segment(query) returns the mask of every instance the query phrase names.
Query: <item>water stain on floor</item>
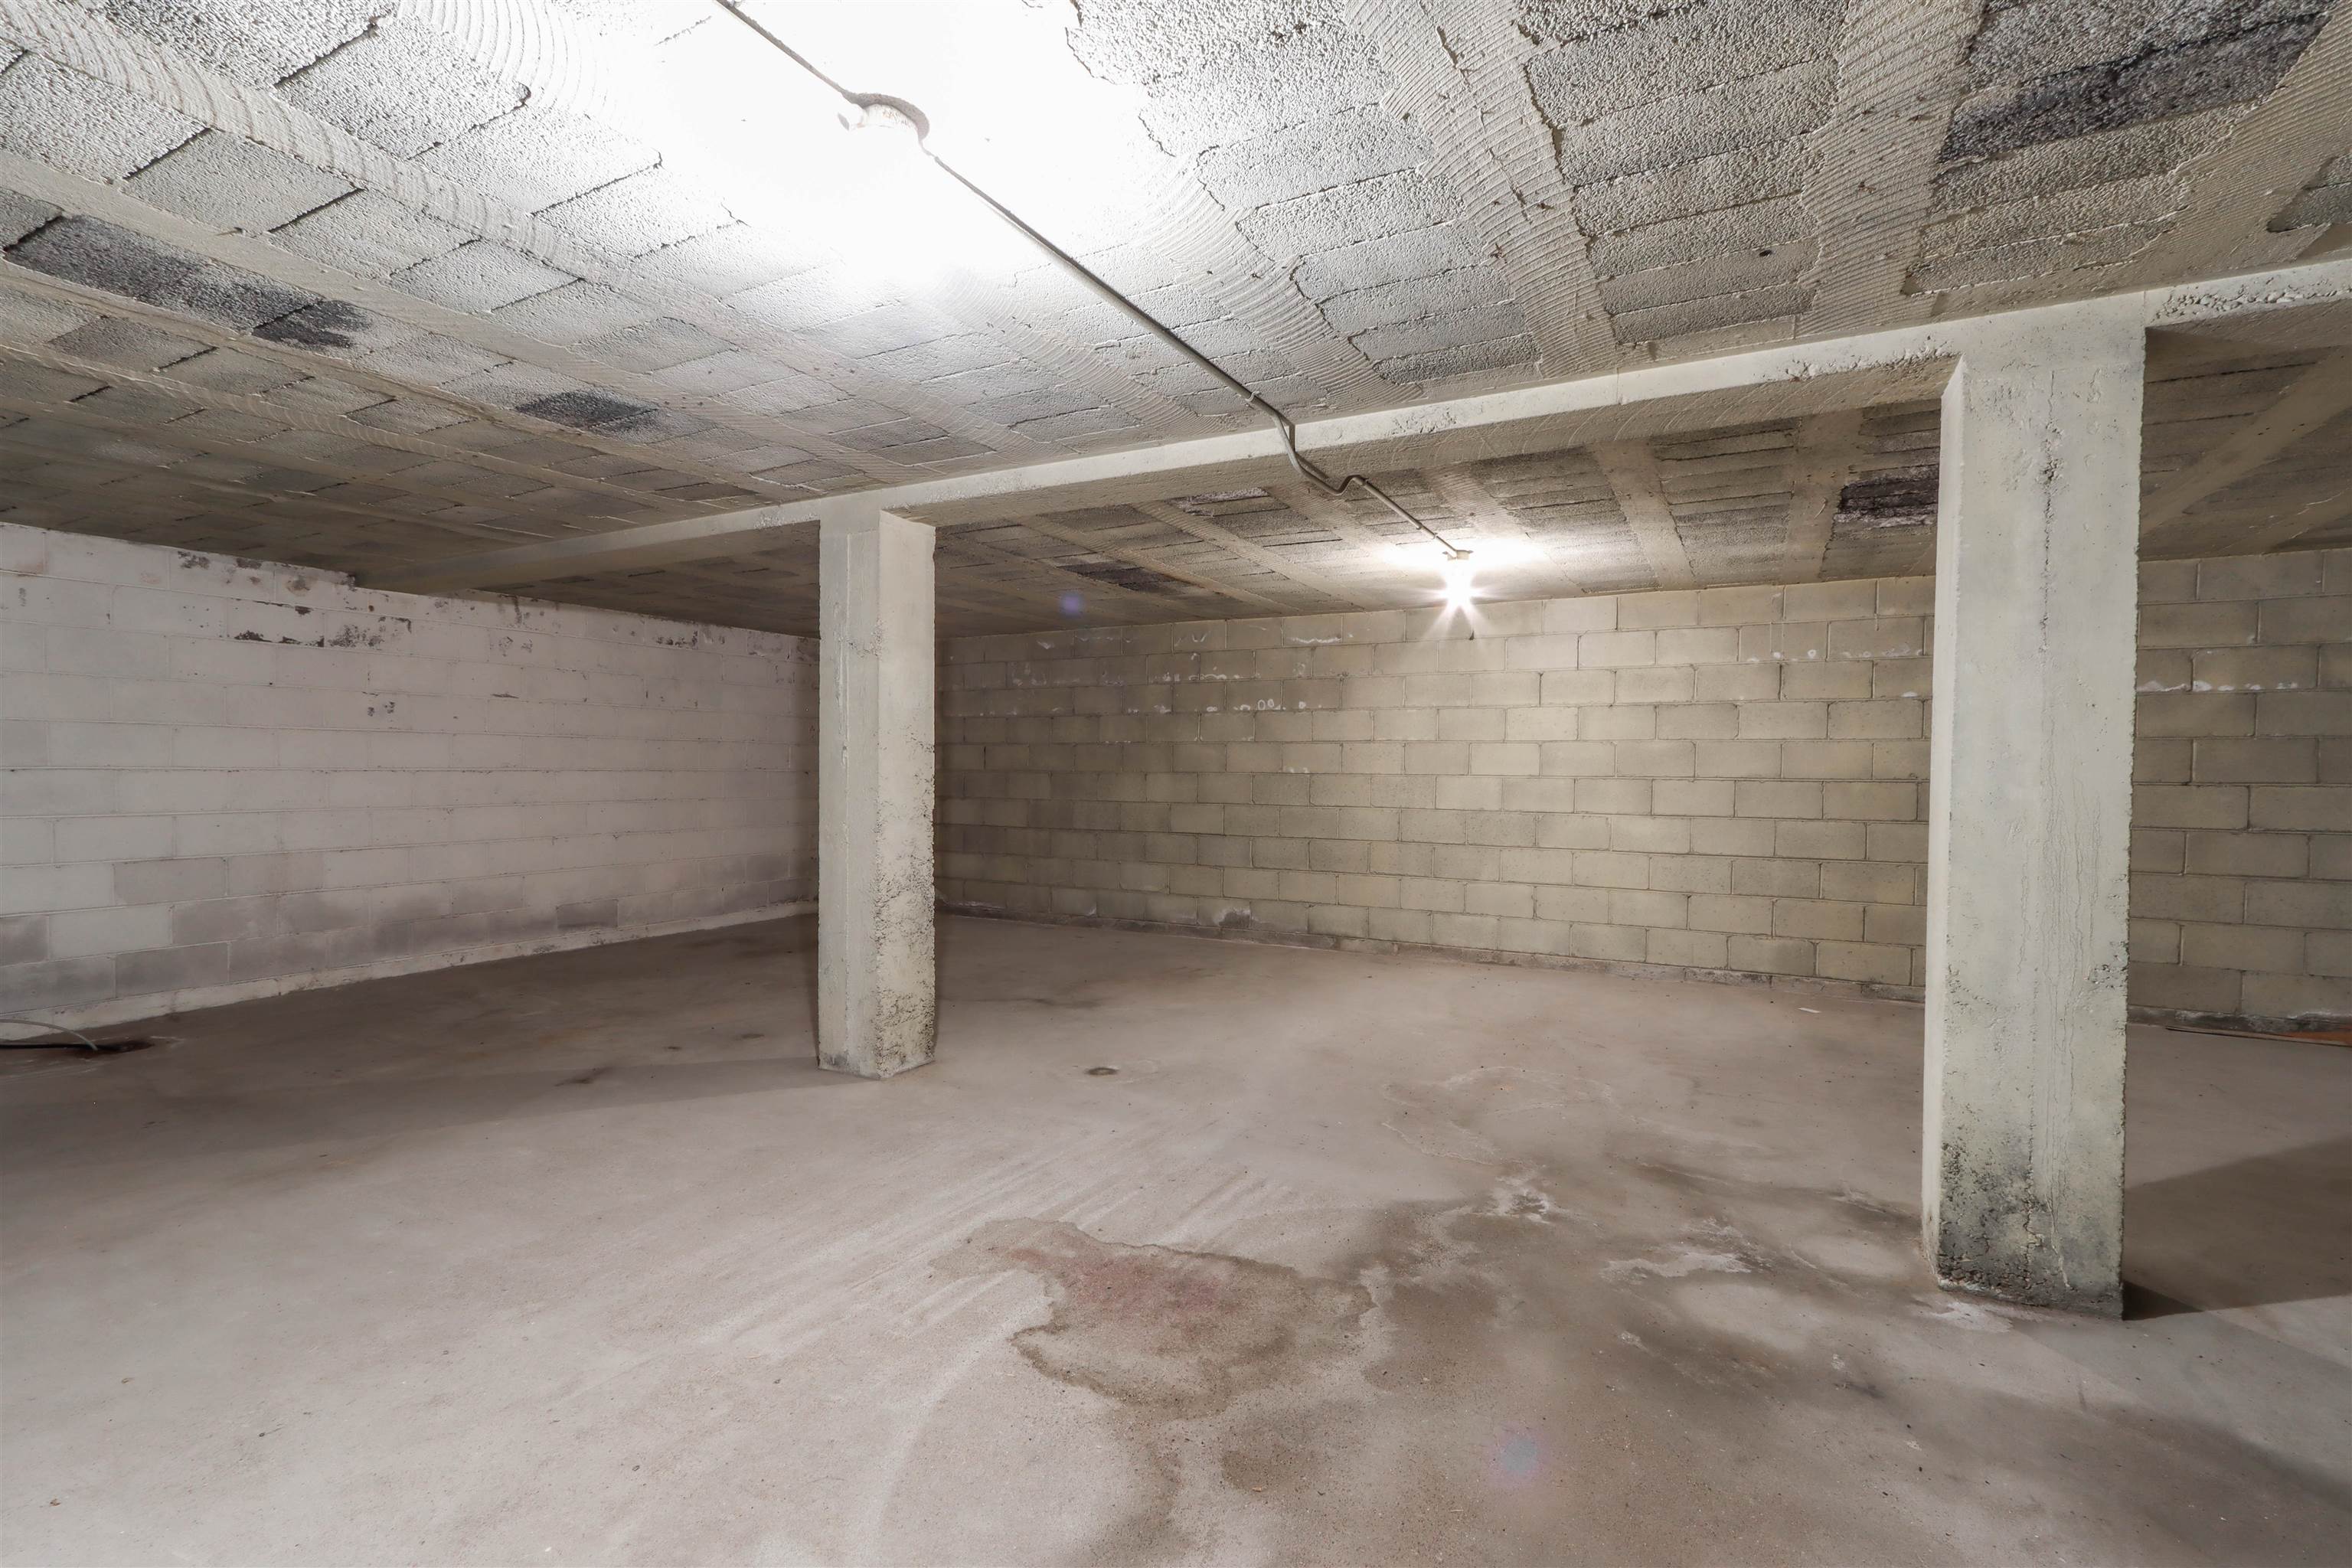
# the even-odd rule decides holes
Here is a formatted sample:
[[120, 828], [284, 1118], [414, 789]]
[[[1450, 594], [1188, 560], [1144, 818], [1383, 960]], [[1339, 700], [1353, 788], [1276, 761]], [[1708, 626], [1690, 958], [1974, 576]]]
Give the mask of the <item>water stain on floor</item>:
[[1020, 1268], [1045, 1280], [1053, 1308], [1048, 1321], [1016, 1333], [1013, 1342], [1029, 1363], [1045, 1374], [1169, 1418], [1200, 1417], [1223, 1411], [1241, 1392], [1294, 1380], [1311, 1364], [1350, 1353], [1372, 1297], [1361, 1285], [1311, 1279], [1291, 1268], [1242, 1258], [1101, 1240], [1066, 1222], [1002, 1219], [982, 1227], [964, 1249], [941, 1262], [941, 1272], [976, 1276]]
[[[1130, 1449], [1143, 1483], [1091, 1544], [1090, 1561], [1482, 1562], [2069, 1560], [2168, 1539], [2177, 1561], [2328, 1562], [2331, 1530], [2352, 1529], [2352, 1503], [2323, 1474], [2210, 1427], [2147, 1422], [2103, 1389], [2129, 1373], [2125, 1330], [1942, 1295], [1917, 1255], [1916, 1215], [1856, 1194], [1725, 1173], [1660, 1145], [1657, 1130], [1572, 1083], [1486, 1069], [1388, 1091], [1401, 1139], [1462, 1169], [1458, 1198], [1390, 1205], [1356, 1215], [1362, 1245], [1312, 1273], [1242, 1255], [1127, 1244], [1047, 1219], [998, 1220], [944, 1263], [967, 1276], [1019, 1269], [1045, 1283], [1050, 1315], [1012, 1342], [1039, 1373], [1105, 1396], [1104, 1433]], [[1847, 1479], [1842, 1489], [1820, 1484], [1825, 1455]], [[2189, 1500], [2235, 1494], [2226, 1516]]]

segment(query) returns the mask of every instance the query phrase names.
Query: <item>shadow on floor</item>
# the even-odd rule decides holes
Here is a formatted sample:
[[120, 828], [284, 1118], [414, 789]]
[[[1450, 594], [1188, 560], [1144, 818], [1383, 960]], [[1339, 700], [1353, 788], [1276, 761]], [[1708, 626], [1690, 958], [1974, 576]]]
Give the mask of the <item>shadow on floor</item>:
[[232, 1093], [155, 1093], [137, 1101], [105, 1096], [85, 1101], [10, 1105], [0, 1110], [0, 1139], [11, 1173], [124, 1161], [126, 1122], [138, 1127], [131, 1159], [171, 1161], [328, 1143], [362, 1142], [488, 1123], [749, 1094], [852, 1088], [866, 1080], [821, 1070], [811, 1057], [799, 1055], [713, 1061], [551, 1067], [538, 1071], [448, 1074], [430, 1077], [362, 1076]]
[[2137, 1319], [2352, 1295], [2352, 1142], [2347, 1136], [2223, 1164], [2176, 1177], [2135, 1185], [2126, 1190], [2126, 1316]]

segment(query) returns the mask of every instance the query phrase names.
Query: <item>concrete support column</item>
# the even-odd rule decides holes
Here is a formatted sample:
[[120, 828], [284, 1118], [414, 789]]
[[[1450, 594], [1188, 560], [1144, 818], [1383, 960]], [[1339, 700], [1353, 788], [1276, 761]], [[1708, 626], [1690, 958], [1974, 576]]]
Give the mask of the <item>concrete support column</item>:
[[933, 529], [885, 510], [827, 511], [820, 525], [819, 910], [818, 1050], [822, 1068], [883, 1079], [930, 1061], [935, 1046], [934, 857], [935, 680]]
[[2132, 750], [2144, 332], [2134, 316], [2093, 304], [2058, 331], [1990, 331], [1966, 350], [1943, 397], [1929, 815], [1924, 1184], [1925, 1244], [1941, 1281], [2025, 1302], [2112, 1313], [2120, 1309], [2127, 855]]

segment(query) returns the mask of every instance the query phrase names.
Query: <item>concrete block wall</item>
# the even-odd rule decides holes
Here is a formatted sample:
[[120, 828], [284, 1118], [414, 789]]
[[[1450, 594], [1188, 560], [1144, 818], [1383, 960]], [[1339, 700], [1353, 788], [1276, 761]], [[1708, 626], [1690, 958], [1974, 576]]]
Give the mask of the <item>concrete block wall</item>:
[[[940, 896], [953, 908], [1029, 917], [1133, 922], [1346, 945], [1425, 945], [1528, 963], [1591, 963], [1915, 994], [1922, 985], [1932, 580], [1906, 578], [1481, 605], [1473, 622], [1432, 609], [977, 637], [942, 646]], [[2134, 1002], [2147, 1009], [2270, 1019], [2352, 1013], [2344, 978], [2352, 897], [2351, 552], [2151, 565], [2145, 578]]]
[[1023, 914], [1133, 921], [1351, 942], [1426, 945], [1517, 957], [1843, 982], [1906, 994], [1921, 984], [1931, 582], [1909, 578], [1761, 588], [1720, 588], [1479, 606], [1473, 617], [1424, 609], [960, 640], [946, 647], [942, 685], [941, 889], [951, 905]]
[[2193, 1016], [2276, 1021], [2315, 1016], [2352, 1017], [2352, 550], [2152, 563], [2143, 572], [2131, 907], [2132, 999], [2144, 1006]]
[[294, 988], [782, 912], [814, 897], [814, 641], [529, 602], [442, 600], [360, 590], [340, 576], [12, 525], [0, 529], [0, 1013], [100, 1023]]

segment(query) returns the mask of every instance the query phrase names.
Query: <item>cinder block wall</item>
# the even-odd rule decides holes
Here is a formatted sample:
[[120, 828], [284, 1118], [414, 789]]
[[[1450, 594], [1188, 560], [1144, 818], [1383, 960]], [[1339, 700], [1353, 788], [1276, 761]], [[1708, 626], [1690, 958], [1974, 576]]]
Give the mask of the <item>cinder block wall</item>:
[[1438, 611], [1390, 612], [969, 639], [948, 646], [943, 687], [943, 896], [962, 906], [1702, 970], [1829, 978], [1906, 990], [1920, 984], [1931, 583], [1918, 578], [1771, 588], [1731, 588], [1480, 606], [1473, 623]]
[[2133, 855], [2132, 996], [2144, 1006], [2196, 1015], [2267, 1019], [2352, 1016], [2352, 550], [2153, 563], [2143, 572]]
[[352, 979], [778, 912], [814, 897], [814, 641], [533, 603], [438, 600], [360, 590], [338, 576], [0, 524], [0, 1013], [101, 1021]]
[[[1923, 967], [1931, 580], [1909, 578], [1771, 588], [1730, 588], [1482, 606], [1476, 626], [1428, 610], [966, 638], [943, 647], [940, 869], [944, 900], [972, 911], [1201, 928], [1276, 940], [1438, 946], [1531, 963], [1597, 963], [1918, 994]], [[2146, 586], [2141, 824], [2134, 995], [2144, 1006], [2220, 1016], [2352, 1014], [2345, 928], [2352, 927], [2351, 552], [2152, 567]], [[2183, 707], [2161, 683], [2174, 676], [2233, 689]], [[2250, 669], [2268, 654], [2268, 687], [2249, 695]]]

